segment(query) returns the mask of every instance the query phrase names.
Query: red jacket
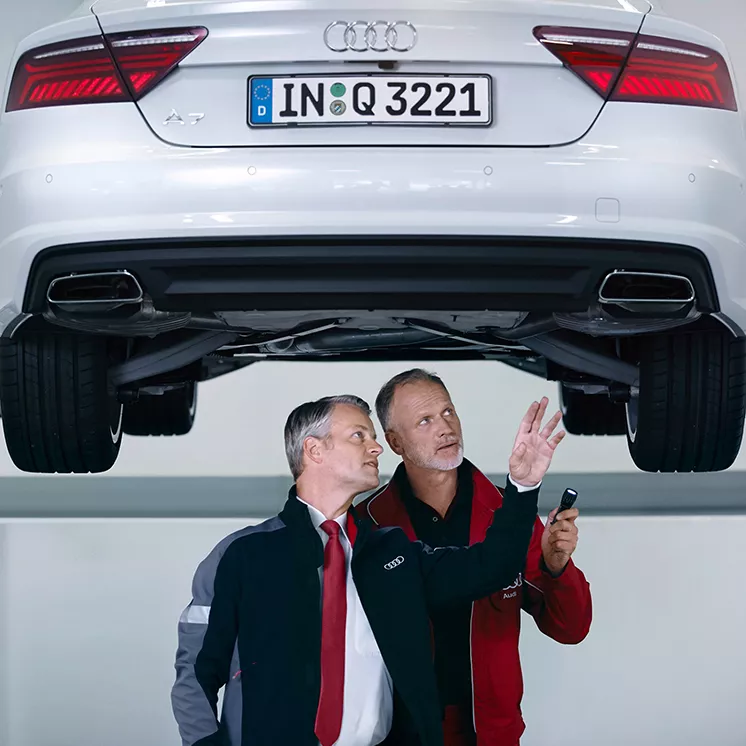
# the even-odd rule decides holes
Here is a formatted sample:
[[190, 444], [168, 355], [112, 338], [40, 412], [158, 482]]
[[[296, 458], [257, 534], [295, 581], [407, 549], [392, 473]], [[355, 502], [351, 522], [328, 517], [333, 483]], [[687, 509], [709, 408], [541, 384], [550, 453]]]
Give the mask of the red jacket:
[[[541, 542], [544, 524], [537, 518], [524, 572], [518, 576], [514, 584], [491, 596], [474, 603], [472, 609], [471, 644], [473, 703], [473, 720], [479, 746], [516, 746], [525, 729], [521, 711], [523, 683], [519, 653], [519, 638], [522, 608], [533, 616], [539, 629], [545, 634], [562, 644], [578, 644], [588, 635], [592, 617], [592, 605], [589, 584], [584, 575], [571, 560], [561, 576], [555, 579], [541, 568]], [[412, 524], [393, 481], [356, 507], [380, 526], [400, 526], [412, 540], [417, 540]], [[502, 492], [473, 466], [474, 487], [470, 529], [470, 545], [482, 541], [492, 520], [493, 512], [502, 505]]]

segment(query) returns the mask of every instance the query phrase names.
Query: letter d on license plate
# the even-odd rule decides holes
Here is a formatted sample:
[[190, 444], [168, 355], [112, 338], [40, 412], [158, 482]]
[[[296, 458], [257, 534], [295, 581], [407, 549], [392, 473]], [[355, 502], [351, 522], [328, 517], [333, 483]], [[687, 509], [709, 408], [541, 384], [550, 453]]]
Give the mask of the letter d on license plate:
[[489, 126], [492, 122], [492, 101], [491, 78], [486, 75], [375, 75], [294, 76], [253, 77], [249, 79], [248, 125], [255, 127], [380, 124], [387, 125], [410, 125]]

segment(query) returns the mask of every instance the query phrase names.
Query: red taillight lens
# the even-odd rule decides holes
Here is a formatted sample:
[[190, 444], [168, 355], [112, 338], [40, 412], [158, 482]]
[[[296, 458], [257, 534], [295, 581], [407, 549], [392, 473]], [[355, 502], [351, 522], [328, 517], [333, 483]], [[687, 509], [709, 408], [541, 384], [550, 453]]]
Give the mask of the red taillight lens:
[[571, 70], [608, 100], [673, 104], [715, 108], [736, 111], [738, 107], [729, 70], [722, 55], [706, 47], [671, 39], [628, 33], [575, 28], [540, 27], [534, 30], [536, 38]]
[[162, 81], [208, 35], [205, 28], [194, 28], [141, 32], [107, 36], [105, 41], [102, 37], [90, 37], [38, 48], [25, 53], [18, 62], [11, 83], [6, 111], [10, 111], [50, 106], [138, 100]]
[[118, 68], [130, 87], [134, 97], [138, 99], [156, 86], [184, 60], [207, 36], [207, 28], [197, 28], [164, 30], [126, 34], [106, 35]]
[[738, 107], [731, 77], [724, 58], [717, 52], [706, 47], [658, 37], [642, 36], [635, 44], [633, 52], [613, 95], [614, 100], [626, 100], [684, 104], [737, 111]]
[[22, 109], [78, 103], [107, 102], [131, 100], [125, 91], [112, 59], [101, 37], [90, 37], [43, 47], [29, 51], [19, 60], [11, 82], [6, 110], [11, 111]]
[[605, 99], [614, 87], [623, 68], [634, 39], [634, 34], [619, 32], [598, 31], [590, 29], [539, 27], [534, 30], [535, 37], [572, 71], [593, 88]]

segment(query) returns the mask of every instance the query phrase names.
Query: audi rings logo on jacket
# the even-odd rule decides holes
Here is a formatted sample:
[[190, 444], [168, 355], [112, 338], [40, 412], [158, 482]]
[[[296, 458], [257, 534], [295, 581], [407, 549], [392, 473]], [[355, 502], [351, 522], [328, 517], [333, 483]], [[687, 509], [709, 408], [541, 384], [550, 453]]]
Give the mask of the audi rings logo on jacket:
[[404, 562], [404, 556], [397, 556], [396, 558], [389, 562], [384, 565], [384, 569], [390, 570], [396, 568]]
[[362, 52], [369, 51], [380, 52], [393, 51], [401, 53], [411, 51], [417, 42], [417, 30], [409, 21], [398, 21], [390, 22], [377, 20], [372, 22], [360, 21], [334, 21], [327, 26], [323, 36], [325, 44], [331, 51], [340, 53], [345, 51]]
[[504, 588], [503, 587], [503, 591], [507, 591], [515, 589], [522, 586], [522, 573], [519, 573], [518, 577], [514, 583]]

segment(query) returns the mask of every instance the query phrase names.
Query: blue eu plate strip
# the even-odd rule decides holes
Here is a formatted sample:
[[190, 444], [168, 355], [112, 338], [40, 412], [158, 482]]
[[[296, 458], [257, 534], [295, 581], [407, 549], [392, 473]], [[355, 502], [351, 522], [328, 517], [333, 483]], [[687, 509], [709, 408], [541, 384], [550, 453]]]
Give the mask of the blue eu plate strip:
[[254, 78], [251, 82], [251, 124], [272, 124], [273, 98], [273, 81], [269, 78]]

